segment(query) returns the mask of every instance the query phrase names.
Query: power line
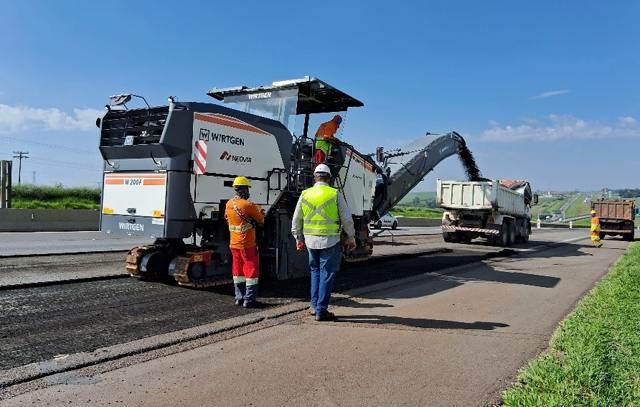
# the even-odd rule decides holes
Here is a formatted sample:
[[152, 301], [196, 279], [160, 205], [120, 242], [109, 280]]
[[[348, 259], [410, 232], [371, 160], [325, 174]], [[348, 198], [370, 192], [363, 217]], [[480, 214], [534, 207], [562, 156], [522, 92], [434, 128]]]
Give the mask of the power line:
[[61, 145], [46, 143], [14, 137], [4, 135], [0, 135], [0, 138], [3, 138], [9, 140], [20, 142], [28, 143], [61, 150], [82, 154], [99, 154], [99, 151], [96, 147], [96, 150], [92, 151], [82, 149], [73, 147], [69, 147]]
[[29, 152], [19, 151], [13, 151], [13, 158], [18, 158], [19, 160], [19, 168], [18, 181], [18, 185], [22, 184], [21, 183], [21, 167], [22, 161], [23, 159], [27, 159], [29, 158], [28, 153], [29, 155]]

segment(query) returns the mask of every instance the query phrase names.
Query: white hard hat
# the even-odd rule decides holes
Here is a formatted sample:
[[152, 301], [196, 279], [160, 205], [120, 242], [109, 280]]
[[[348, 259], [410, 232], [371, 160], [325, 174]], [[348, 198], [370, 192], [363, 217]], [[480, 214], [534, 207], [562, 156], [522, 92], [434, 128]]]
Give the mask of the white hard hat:
[[319, 164], [315, 169], [314, 171], [314, 175], [329, 175], [331, 174], [331, 170], [330, 169], [327, 165], [323, 164]]

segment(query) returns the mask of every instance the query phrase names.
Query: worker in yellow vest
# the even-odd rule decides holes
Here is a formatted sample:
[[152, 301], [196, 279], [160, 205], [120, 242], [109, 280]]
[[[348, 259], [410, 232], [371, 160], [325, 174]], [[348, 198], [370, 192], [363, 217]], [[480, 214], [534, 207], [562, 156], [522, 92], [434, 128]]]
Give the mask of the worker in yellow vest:
[[591, 239], [593, 246], [597, 247], [601, 247], [602, 245], [600, 234], [601, 229], [600, 225], [600, 221], [596, 211], [592, 209], [591, 214]]
[[348, 251], [354, 250], [356, 246], [354, 225], [350, 211], [342, 195], [334, 188], [329, 185], [331, 175], [329, 167], [324, 164], [319, 164], [314, 171], [315, 185], [303, 191], [299, 199], [293, 216], [292, 233], [296, 240], [298, 250], [308, 250], [311, 278], [311, 311], [317, 321], [324, 321], [333, 320], [335, 316], [328, 309], [332, 287], [342, 259], [341, 236], [341, 229], [347, 236], [346, 245]]

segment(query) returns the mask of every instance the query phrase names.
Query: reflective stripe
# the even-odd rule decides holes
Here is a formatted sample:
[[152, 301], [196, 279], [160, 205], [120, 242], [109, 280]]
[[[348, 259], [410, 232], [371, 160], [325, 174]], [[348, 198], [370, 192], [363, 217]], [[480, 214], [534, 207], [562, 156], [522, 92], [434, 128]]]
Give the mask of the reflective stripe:
[[246, 278], [246, 285], [249, 286], [257, 285], [258, 283], [258, 278]]
[[245, 282], [246, 280], [244, 276], [233, 276], [233, 280], [234, 284], [246, 283]]
[[240, 225], [233, 225], [229, 222], [229, 231], [233, 232], [244, 233], [254, 228], [253, 220], [244, 214], [238, 207], [236, 201], [238, 198], [236, 195], [231, 201], [233, 210], [240, 219], [245, 222]]
[[253, 225], [244, 223], [246, 224], [243, 224], [238, 226], [229, 224], [229, 231], [243, 233], [249, 230], [253, 229]]

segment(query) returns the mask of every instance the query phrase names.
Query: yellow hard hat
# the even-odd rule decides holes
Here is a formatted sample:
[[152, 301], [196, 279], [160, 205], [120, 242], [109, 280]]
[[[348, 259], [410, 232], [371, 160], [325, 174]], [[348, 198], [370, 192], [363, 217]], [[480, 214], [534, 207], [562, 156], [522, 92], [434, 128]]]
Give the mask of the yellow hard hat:
[[591, 210], [590, 214], [591, 213], [593, 215], [595, 215], [597, 212], [595, 210]]
[[232, 185], [233, 187], [242, 186], [251, 187], [251, 183], [250, 183], [249, 179], [243, 176], [239, 176], [235, 178]]

